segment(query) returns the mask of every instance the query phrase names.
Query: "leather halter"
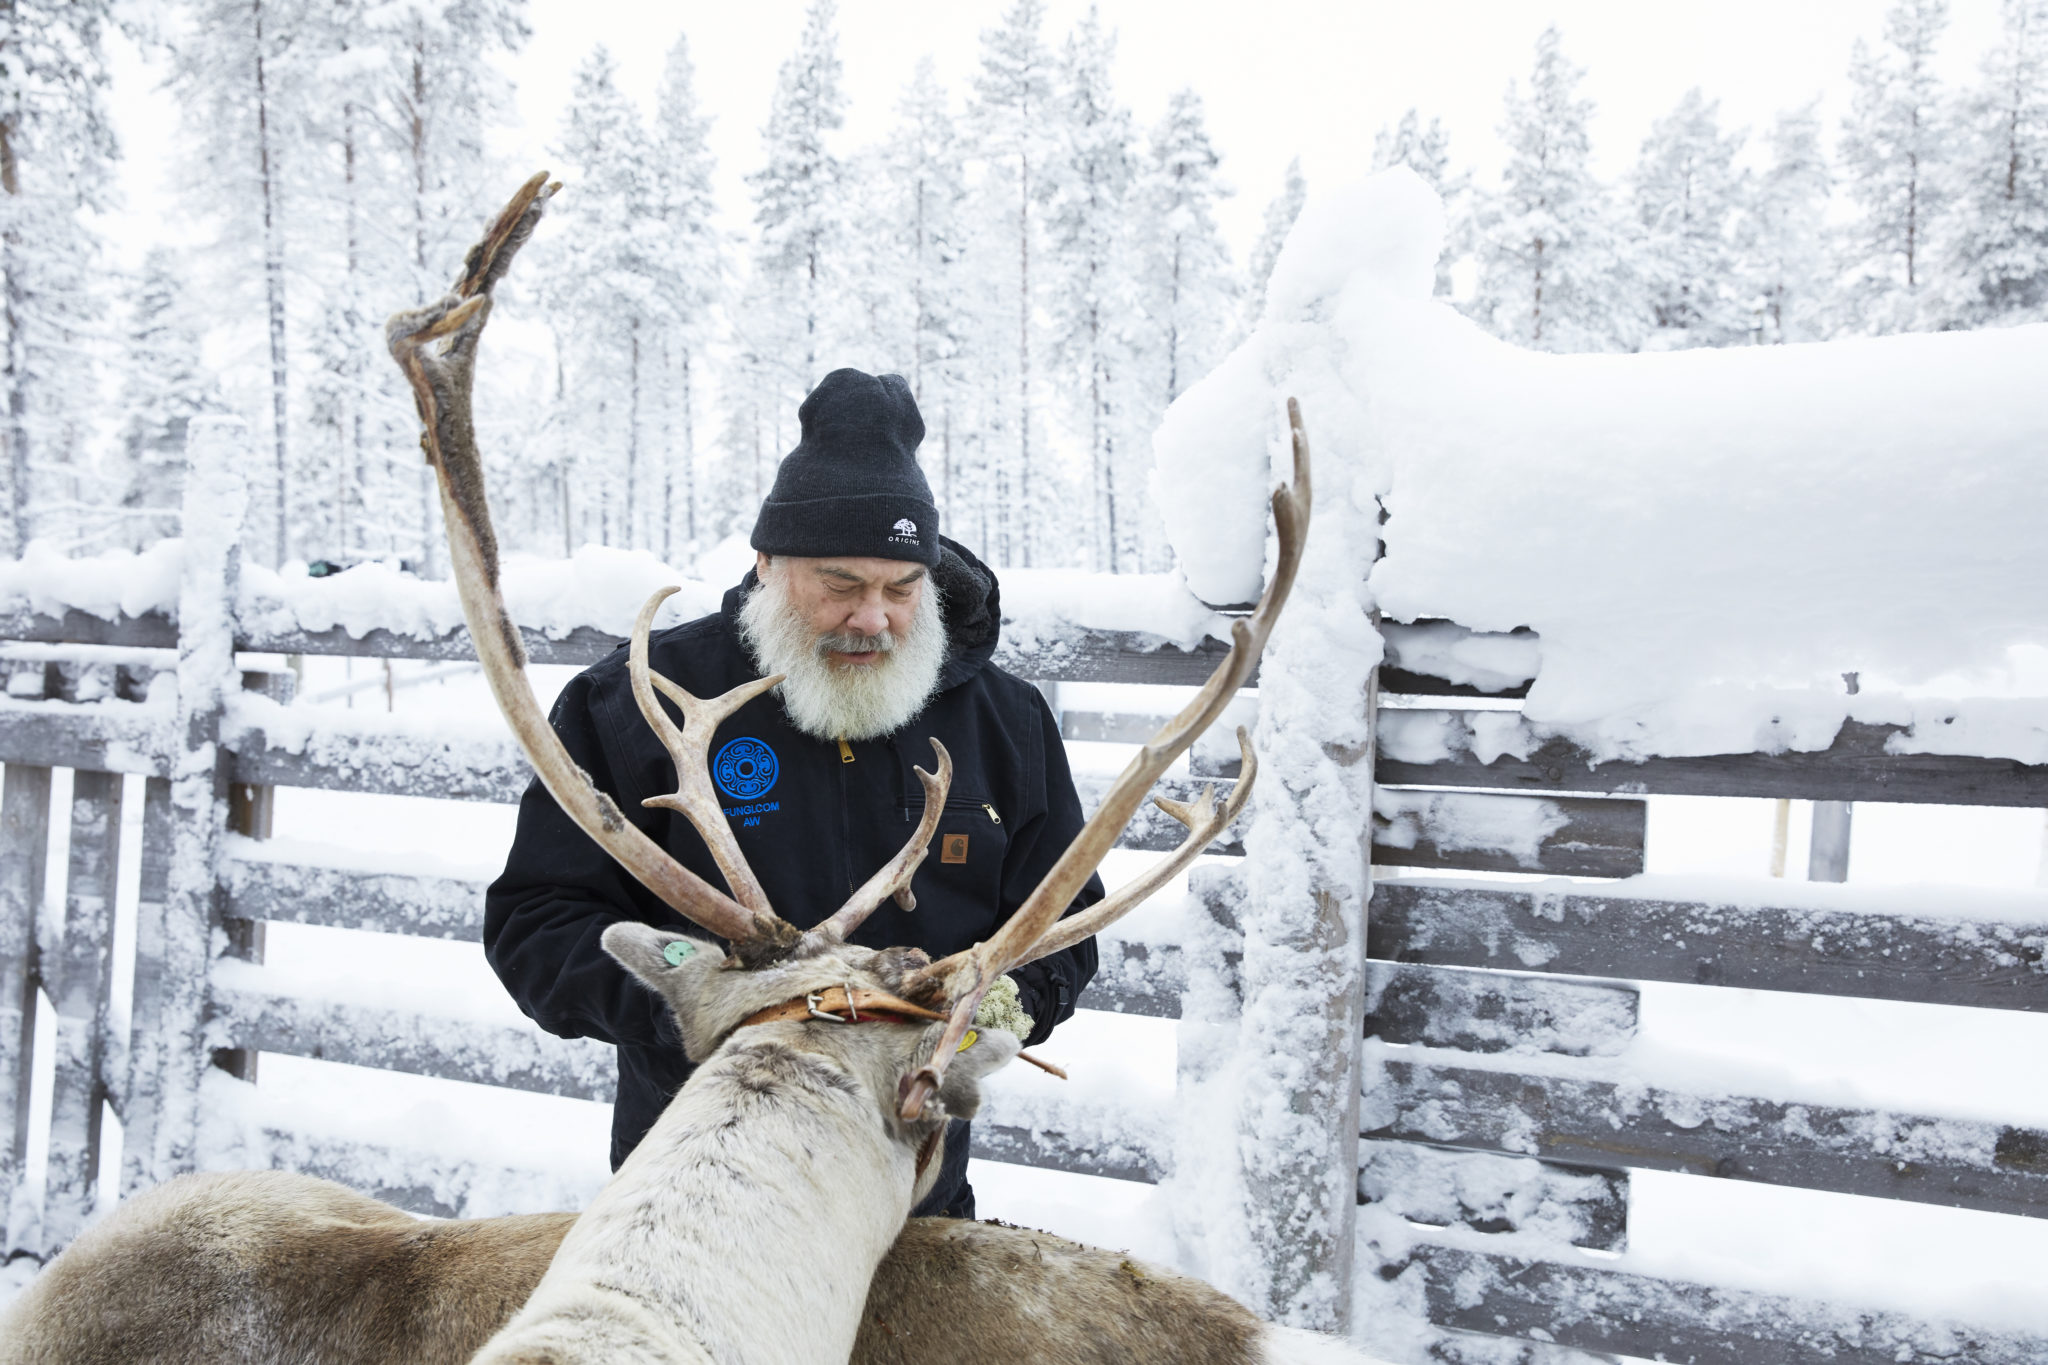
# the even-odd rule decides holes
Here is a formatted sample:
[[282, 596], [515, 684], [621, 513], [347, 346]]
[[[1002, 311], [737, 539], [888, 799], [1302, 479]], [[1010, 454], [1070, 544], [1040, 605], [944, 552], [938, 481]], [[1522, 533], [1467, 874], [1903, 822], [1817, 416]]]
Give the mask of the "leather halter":
[[[839, 1023], [945, 1021], [949, 1017], [883, 991], [845, 985], [829, 987], [764, 1008], [738, 1022], [733, 1031], [765, 1023], [816, 1019]], [[1068, 1078], [1064, 1069], [1020, 1049], [1017, 1058], [1063, 1080]]]
[[822, 1019], [840, 1023], [944, 1021], [947, 1016], [902, 999], [889, 993], [864, 987], [841, 985], [796, 997], [760, 1010], [741, 1021], [736, 1028], [789, 1020]]

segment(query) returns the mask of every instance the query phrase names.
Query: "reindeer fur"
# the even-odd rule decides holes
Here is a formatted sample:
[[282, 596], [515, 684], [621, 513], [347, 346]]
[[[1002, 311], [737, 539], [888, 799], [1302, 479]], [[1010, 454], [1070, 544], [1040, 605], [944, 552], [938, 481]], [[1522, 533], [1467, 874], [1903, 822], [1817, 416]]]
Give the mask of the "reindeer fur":
[[82, 1235], [20, 1294], [0, 1321], [0, 1365], [369, 1365], [403, 1361], [427, 1365], [460, 1365], [525, 1302], [575, 1217], [561, 1213], [432, 1223], [324, 1180], [279, 1171], [189, 1175], [126, 1200]]
[[978, 1079], [1012, 1059], [1019, 1045], [1012, 1035], [990, 1030], [956, 1060], [936, 1106], [912, 1122], [897, 1114], [899, 1082], [926, 1062], [943, 1028], [890, 1023], [843, 1025], [807, 1020], [760, 1024], [733, 1034], [740, 1021], [768, 1006], [845, 982], [896, 993], [923, 955], [808, 938], [792, 957], [750, 970], [733, 970], [720, 949], [702, 943], [679, 965], [668, 964], [662, 950], [682, 936], [623, 922], [604, 933], [605, 950], [669, 1002], [697, 1072], [570, 1231], [528, 1304], [477, 1358], [478, 1365], [562, 1365], [566, 1362], [815, 1362], [848, 1358], [873, 1274], [903, 1225], [916, 1197], [918, 1150], [942, 1131], [946, 1116], [971, 1117], [979, 1105]]
[[[575, 1215], [560, 1213], [451, 1222], [423, 1221], [324, 1179], [267, 1171], [185, 1176], [125, 1202], [81, 1236], [0, 1315], [0, 1365], [464, 1365], [533, 1292]], [[1266, 1327], [1235, 1302], [1202, 1282], [1048, 1234], [1000, 1224], [912, 1218], [878, 1266], [863, 1311], [850, 1365], [966, 1365], [974, 1360], [1029, 1365], [1353, 1365], [1361, 1358], [1333, 1340]]]

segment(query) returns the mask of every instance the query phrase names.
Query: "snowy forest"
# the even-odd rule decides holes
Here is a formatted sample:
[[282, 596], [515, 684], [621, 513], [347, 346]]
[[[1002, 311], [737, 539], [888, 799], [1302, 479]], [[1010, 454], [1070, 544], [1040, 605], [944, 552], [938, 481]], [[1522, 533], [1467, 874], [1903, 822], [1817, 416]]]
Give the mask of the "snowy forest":
[[[515, 548], [553, 556], [590, 542], [647, 550], [679, 565], [750, 522], [812, 382], [840, 364], [904, 373], [926, 414], [924, 460], [950, 532], [998, 565], [1154, 570], [1172, 561], [1148, 492], [1151, 434], [1168, 406], [1246, 333], [1307, 184], [1293, 168], [1248, 259], [1234, 260], [1214, 218], [1229, 177], [1193, 88], [1143, 118], [1112, 87], [1115, 32], [1093, 9], [1069, 32], [1049, 32], [1041, 0], [1015, 0], [988, 31], [966, 89], [946, 88], [928, 60], [900, 96], [892, 132], [876, 144], [850, 147], [833, 1], [817, 0], [778, 81], [746, 207], [719, 204], [687, 40], [676, 41], [650, 118], [622, 90], [604, 49], [584, 55], [551, 149], [564, 194], [506, 300], [479, 401], [502, 533]], [[40, 538], [71, 554], [176, 536], [185, 424], [202, 411], [242, 414], [255, 438], [251, 552], [273, 564], [397, 559], [439, 577], [437, 513], [412, 408], [381, 339], [385, 314], [442, 291], [482, 219], [531, 168], [494, 159], [491, 134], [513, 94], [493, 60], [527, 40], [522, 0], [180, 0], [140, 15], [112, 0], [29, 1], [0, 10], [0, 267], [5, 276], [4, 431], [11, 554]], [[1557, 353], [1768, 344], [2048, 320], [2048, 0], [2004, 0], [2001, 36], [1959, 88], [1935, 78], [1943, 0], [1897, 0], [1878, 40], [1845, 54], [1850, 110], [1834, 127], [1809, 103], [1756, 130], [1726, 127], [1710, 90], [1684, 93], [1616, 182], [1595, 175], [1582, 71], [1558, 30], [1546, 31], [1500, 112], [1508, 159], [1497, 177], [1476, 175], [1426, 108], [1377, 133], [1374, 164], [1411, 166], [1444, 197], [1452, 227], [1437, 291], [1503, 340]], [[94, 225], [111, 208], [116, 163], [106, 42], [117, 24], [166, 65], [183, 113], [182, 209], [211, 228], [203, 247], [153, 250], [136, 273], [117, 271]]]

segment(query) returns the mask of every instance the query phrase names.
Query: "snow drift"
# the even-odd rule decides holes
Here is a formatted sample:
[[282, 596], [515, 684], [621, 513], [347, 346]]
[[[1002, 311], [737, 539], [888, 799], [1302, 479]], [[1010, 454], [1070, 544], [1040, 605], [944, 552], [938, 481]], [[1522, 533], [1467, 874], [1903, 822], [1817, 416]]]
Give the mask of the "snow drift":
[[1259, 329], [1208, 378], [1180, 398], [1159, 431], [1155, 491], [1189, 583], [1206, 602], [1248, 601], [1259, 588], [1264, 531], [1258, 494], [1281, 451], [1280, 399], [1299, 396], [1316, 450], [1320, 490], [1385, 506], [1384, 557], [1370, 575], [1371, 599], [1392, 620], [1447, 618], [1481, 631], [1530, 626], [1540, 635], [1540, 670], [1526, 705], [1528, 719], [1608, 756], [1826, 748], [1845, 717], [1910, 726], [1899, 747], [2048, 761], [2048, 326], [1647, 355], [1537, 355], [1493, 339], [1431, 294], [1443, 223], [1441, 203], [1404, 168], [1310, 199], [1277, 262]]

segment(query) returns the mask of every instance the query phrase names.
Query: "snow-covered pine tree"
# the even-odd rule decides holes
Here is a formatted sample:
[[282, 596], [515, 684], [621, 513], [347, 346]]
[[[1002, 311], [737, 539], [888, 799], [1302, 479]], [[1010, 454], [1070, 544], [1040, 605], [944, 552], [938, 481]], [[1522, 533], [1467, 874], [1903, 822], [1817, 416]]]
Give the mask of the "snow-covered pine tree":
[[1945, 201], [1941, 169], [1951, 152], [1952, 136], [1934, 64], [1936, 44], [1947, 22], [1947, 0], [1897, 0], [1886, 13], [1884, 47], [1875, 53], [1860, 39], [1855, 46], [1849, 74], [1853, 97], [1838, 149], [1845, 191], [1858, 210], [1842, 236], [1843, 295], [1839, 303], [1844, 324], [1862, 332], [1885, 333], [1929, 325], [1933, 319], [1926, 291], [1935, 254], [1929, 237]]
[[1751, 179], [1736, 229], [1737, 277], [1750, 314], [1753, 340], [1767, 344], [1816, 340], [1824, 336], [1824, 314], [1830, 296], [1829, 261], [1825, 226], [1831, 176], [1822, 146], [1817, 101], [1779, 115], [1769, 135], [1770, 165]]
[[1470, 253], [1474, 236], [1472, 183], [1470, 171], [1451, 172], [1448, 135], [1439, 118], [1432, 116], [1425, 128], [1417, 108], [1408, 109], [1393, 129], [1383, 128], [1375, 137], [1373, 168], [1377, 170], [1403, 164], [1416, 172], [1443, 200], [1446, 217], [1446, 243], [1438, 260], [1435, 293], [1446, 298], [1452, 291], [1451, 266], [1458, 259]]
[[746, 309], [743, 332], [773, 388], [761, 400], [791, 409], [834, 364], [844, 328], [835, 312], [846, 298], [841, 270], [846, 250], [846, 201], [842, 160], [832, 147], [833, 135], [843, 126], [846, 98], [842, 89], [833, 0], [812, 0], [796, 50], [782, 65], [764, 136], [767, 164], [746, 178], [754, 190], [759, 238], [754, 265], [756, 307]]
[[1256, 324], [1263, 312], [1267, 288], [1277, 257], [1306, 199], [1306, 184], [1298, 156], [1290, 160], [1281, 189], [1268, 204], [1264, 214], [1261, 233], [1253, 249], [1248, 263], [1249, 275], [1242, 326], [1247, 331]]
[[[308, 558], [323, 557], [349, 562], [368, 541], [364, 517], [373, 377], [392, 368], [374, 365], [364, 337], [377, 288], [366, 273], [367, 234], [373, 217], [365, 200], [370, 187], [385, 180], [373, 167], [368, 124], [368, 76], [381, 62], [381, 54], [369, 45], [364, 13], [369, 0], [337, 0], [325, 12], [321, 37], [330, 53], [320, 65], [325, 92], [315, 104], [320, 136], [340, 164], [325, 187], [325, 288], [310, 340], [316, 366], [306, 389], [308, 442], [316, 447], [311, 464], [326, 467], [327, 495], [313, 497], [310, 507], [324, 522], [306, 551]], [[409, 294], [392, 294], [393, 302], [408, 300]], [[383, 546], [396, 558], [396, 544]]]
[[1052, 167], [1046, 215], [1053, 362], [1059, 374], [1065, 419], [1085, 443], [1090, 477], [1091, 533], [1088, 546], [1093, 567], [1113, 571], [1139, 568], [1141, 549], [1139, 513], [1144, 479], [1136, 457], [1143, 444], [1130, 419], [1133, 381], [1129, 319], [1134, 309], [1130, 234], [1135, 135], [1129, 111], [1116, 100], [1109, 83], [1115, 36], [1105, 31], [1093, 3], [1064, 44], [1053, 108], [1061, 146]]
[[544, 289], [569, 347], [561, 362], [566, 375], [565, 429], [576, 433], [575, 457], [567, 472], [583, 519], [573, 538], [636, 548], [647, 546], [653, 516], [647, 491], [660, 486], [648, 459], [650, 402], [663, 337], [672, 326], [665, 225], [659, 214], [650, 143], [637, 111], [617, 86], [617, 63], [600, 44], [578, 69], [558, 145], [564, 177], [573, 179], [578, 191], [559, 210], [559, 230], [549, 239]]
[[1632, 349], [1642, 331], [1633, 314], [1616, 303], [1629, 297], [1627, 251], [1609, 195], [1592, 174], [1587, 127], [1593, 104], [1576, 93], [1584, 73], [1562, 55], [1560, 33], [1553, 25], [1539, 37], [1528, 91], [1511, 82], [1501, 133], [1510, 150], [1500, 189], [1484, 197], [1478, 224], [1478, 290], [1467, 311], [1502, 338], [1533, 349], [1562, 352]]
[[1208, 138], [1200, 95], [1186, 87], [1170, 97], [1166, 112], [1153, 132], [1140, 197], [1147, 267], [1141, 276], [1142, 298], [1155, 332], [1157, 396], [1161, 412], [1219, 358], [1237, 292], [1229, 256], [1215, 223], [1214, 206], [1232, 192], [1216, 176], [1221, 161]]
[[718, 226], [711, 180], [715, 164], [708, 142], [711, 120], [698, 110], [694, 70], [685, 36], [680, 35], [666, 56], [652, 135], [654, 215], [668, 268], [656, 278], [667, 313], [655, 400], [661, 456], [661, 510], [655, 545], [667, 563], [679, 563], [679, 551], [693, 555], [698, 547], [697, 426], [706, 352], [713, 335], [714, 313], [724, 293], [729, 266], [727, 244]]
[[263, 410], [272, 452], [269, 489], [252, 488], [250, 545], [264, 547], [275, 564], [291, 554], [293, 391], [288, 291], [305, 232], [298, 216], [313, 109], [318, 85], [308, 64], [320, 54], [319, 45], [294, 41], [312, 28], [309, 0], [188, 0], [170, 41], [172, 80], [179, 92], [193, 167], [181, 180], [199, 206], [220, 228], [211, 258], [218, 298], [239, 299], [252, 285], [256, 293], [255, 319], [242, 312], [222, 320], [236, 323], [260, 319]]
[[897, 120], [880, 146], [867, 155], [873, 172], [854, 177], [865, 186], [853, 255], [860, 263], [854, 285], [868, 327], [868, 345], [875, 364], [904, 374], [922, 410], [928, 434], [919, 454], [949, 535], [960, 535], [968, 508], [956, 499], [963, 491], [961, 459], [973, 443], [963, 441], [963, 419], [975, 408], [974, 397], [963, 386], [965, 349], [974, 330], [963, 278], [967, 226], [964, 154], [949, 97], [929, 56], [919, 61], [897, 104]]
[[[516, 50], [527, 38], [524, 0], [399, 0], [370, 6], [365, 12], [370, 43], [384, 56], [370, 110], [382, 135], [384, 164], [397, 174], [390, 183], [396, 220], [386, 222], [411, 282], [405, 297], [427, 299], [445, 288], [451, 265], [474, 237], [477, 205], [492, 202], [504, 173], [485, 151], [484, 128], [510, 105], [511, 87], [493, 57]], [[430, 471], [408, 452], [391, 472], [409, 476], [421, 574], [437, 576], [442, 559], [439, 502]], [[409, 422], [410, 402], [401, 400], [391, 366], [373, 364], [386, 417]], [[372, 325], [381, 330], [381, 311], [373, 309]]]
[[1002, 329], [1014, 342], [1000, 351], [990, 350], [970, 381], [979, 386], [986, 405], [980, 431], [990, 446], [990, 478], [975, 492], [989, 510], [990, 538], [983, 548], [998, 567], [1036, 562], [1034, 538], [1050, 519], [1057, 486], [1039, 460], [1042, 434], [1034, 431], [1039, 347], [1037, 314], [1043, 289], [1043, 206], [1054, 148], [1049, 121], [1054, 89], [1054, 59], [1043, 38], [1043, 0], [1015, 0], [996, 25], [981, 34], [981, 64], [974, 78], [967, 122], [986, 170], [980, 188], [986, 207], [976, 215], [985, 226], [978, 239], [975, 270], [993, 295], [986, 326]]
[[1985, 58], [1981, 80], [1964, 102], [1954, 170], [1955, 195], [1942, 280], [1945, 320], [1961, 327], [2048, 320], [2048, 0], [2003, 0], [2001, 38]]
[[11, 552], [17, 555], [33, 533], [77, 534], [76, 518], [36, 521], [39, 504], [101, 502], [101, 490], [87, 487], [86, 448], [97, 410], [96, 369], [81, 334], [96, 323], [103, 303], [97, 292], [99, 243], [82, 218], [83, 212], [105, 208], [117, 147], [103, 101], [107, 78], [102, 36], [112, 17], [110, 0], [77, 0], [64, 4], [9, 4], [0, 9], [0, 306], [6, 351], [0, 359], [0, 439], [5, 442]]
[[1695, 87], [1686, 93], [1672, 112], [1654, 122], [1629, 181], [1636, 221], [1640, 298], [1650, 329], [1643, 345], [1650, 349], [1727, 345], [1748, 336], [1751, 321], [1746, 300], [1738, 297], [1734, 266], [1734, 219], [1746, 189], [1745, 177], [1734, 165], [1745, 135], [1721, 132], [1718, 105]]
[[193, 416], [223, 410], [217, 379], [206, 370], [202, 357], [202, 330], [190, 304], [185, 263], [167, 247], [157, 246], [148, 251], [134, 287], [123, 352], [119, 410], [125, 418], [120, 437], [126, 485], [121, 491], [121, 504], [130, 511], [122, 530], [122, 543], [137, 550], [160, 538], [178, 534], [187, 428]]

